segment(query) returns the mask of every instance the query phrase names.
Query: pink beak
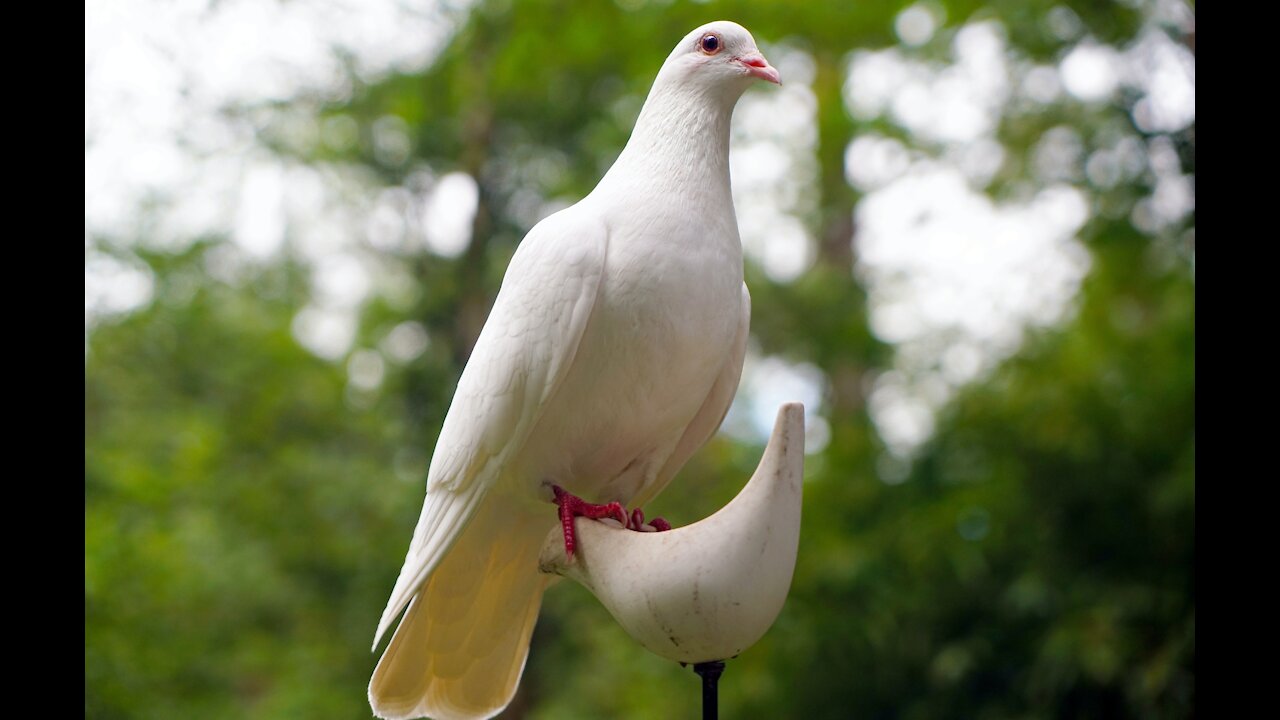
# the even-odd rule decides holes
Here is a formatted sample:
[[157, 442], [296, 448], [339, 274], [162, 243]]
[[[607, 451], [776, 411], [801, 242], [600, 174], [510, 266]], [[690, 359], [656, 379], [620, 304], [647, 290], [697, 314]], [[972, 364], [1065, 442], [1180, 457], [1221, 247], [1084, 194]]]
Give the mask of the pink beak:
[[744, 65], [749, 75], [764, 80], [780, 85], [780, 76], [777, 70], [769, 64], [767, 60], [760, 53], [754, 53], [737, 58], [737, 61]]

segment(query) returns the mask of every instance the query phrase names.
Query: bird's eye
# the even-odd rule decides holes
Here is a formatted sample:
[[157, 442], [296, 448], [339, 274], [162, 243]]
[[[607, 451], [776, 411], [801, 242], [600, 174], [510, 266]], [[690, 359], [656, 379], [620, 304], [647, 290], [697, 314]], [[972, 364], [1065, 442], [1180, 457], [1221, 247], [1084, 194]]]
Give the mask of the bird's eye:
[[709, 55], [715, 55], [721, 48], [721, 40], [717, 35], [709, 33], [703, 36], [700, 41], [700, 47], [703, 53]]

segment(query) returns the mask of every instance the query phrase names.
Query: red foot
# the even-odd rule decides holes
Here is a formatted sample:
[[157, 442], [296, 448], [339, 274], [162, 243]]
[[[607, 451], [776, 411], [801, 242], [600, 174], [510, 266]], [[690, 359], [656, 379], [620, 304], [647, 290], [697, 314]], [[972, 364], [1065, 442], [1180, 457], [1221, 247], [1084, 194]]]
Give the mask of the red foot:
[[574, 526], [574, 517], [581, 516], [596, 519], [607, 517], [613, 517], [626, 526], [628, 521], [625, 511], [620, 503], [596, 504], [588, 503], [566, 491], [558, 485], [553, 485], [554, 501], [559, 507], [559, 513], [564, 537], [566, 554], [569, 558], [573, 557], [576, 546], [576, 534]]
[[[639, 507], [632, 511], [630, 522], [627, 527], [632, 530], [644, 532], [645, 519], [643, 512]], [[672, 526], [664, 519], [659, 516], [649, 522], [650, 527], [655, 531], [660, 532], [670, 530]]]
[[[559, 507], [559, 516], [561, 521], [567, 557], [572, 558], [576, 548], [576, 532], [573, 518], [580, 516], [596, 519], [609, 517], [618, 520], [624, 527], [636, 531], [644, 531], [645, 521], [642, 509], [636, 508], [629, 518], [621, 504], [617, 502], [602, 504], [588, 503], [566, 491], [558, 485], [552, 485], [554, 501]], [[659, 516], [648, 523], [654, 531], [666, 531], [671, 529], [671, 525]]]

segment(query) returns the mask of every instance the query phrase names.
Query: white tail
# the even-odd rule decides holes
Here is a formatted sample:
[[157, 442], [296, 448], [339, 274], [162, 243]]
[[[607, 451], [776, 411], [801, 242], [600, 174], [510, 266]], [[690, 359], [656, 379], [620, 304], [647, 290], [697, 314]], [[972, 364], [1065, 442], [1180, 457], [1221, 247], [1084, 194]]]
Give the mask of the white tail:
[[549, 577], [538, 573], [538, 555], [543, 537], [554, 523], [550, 517], [531, 519], [509, 511], [502, 503], [485, 502], [468, 527], [417, 593], [374, 671], [369, 688], [370, 704], [376, 716], [389, 719], [429, 717], [439, 720], [489, 718], [501, 711], [513, 698], [528, 655], [529, 643]]

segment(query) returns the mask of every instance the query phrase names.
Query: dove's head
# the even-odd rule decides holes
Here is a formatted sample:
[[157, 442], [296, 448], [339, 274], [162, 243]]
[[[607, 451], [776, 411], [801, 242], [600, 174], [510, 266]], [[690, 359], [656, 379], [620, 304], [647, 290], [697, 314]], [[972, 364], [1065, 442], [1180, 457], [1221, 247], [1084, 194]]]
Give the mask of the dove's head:
[[757, 79], [780, 84], [779, 74], [762, 55], [750, 33], [742, 26], [730, 21], [716, 21], [697, 28], [684, 37], [669, 56], [663, 68], [663, 73], [673, 72], [684, 82], [698, 85], [708, 90], [716, 90], [731, 95], [735, 100], [751, 82]]
[[670, 54], [660, 70], [640, 112], [632, 136], [622, 154], [596, 190], [611, 186], [615, 180], [626, 184], [626, 189], [617, 192], [634, 192], [635, 177], [678, 177], [692, 174], [699, 176], [690, 182], [700, 183], [708, 170], [707, 160], [719, 178], [727, 198], [730, 121], [736, 103], [748, 87], [758, 79], [780, 84], [778, 71], [769, 64], [746, 29], [731, 21], [717, 21], [701, 26], [685, 36]]

